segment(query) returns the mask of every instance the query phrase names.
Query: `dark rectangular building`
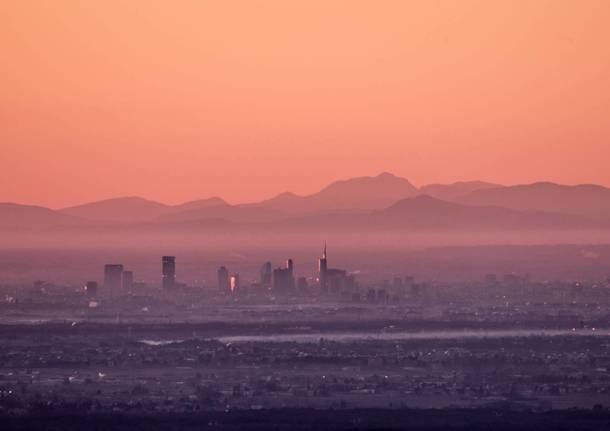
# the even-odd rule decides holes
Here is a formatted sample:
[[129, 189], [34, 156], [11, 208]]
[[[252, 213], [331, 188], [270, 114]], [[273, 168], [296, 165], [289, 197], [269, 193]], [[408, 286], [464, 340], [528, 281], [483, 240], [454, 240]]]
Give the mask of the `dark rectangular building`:
[[122, 283], [123, 264], [108, 264], [104, 266], [104, 289], [111, 293], [120, 290]]
[[170, 289], [175, 286], [176, 274], [175, 256], [162, 256], [162, 287], [165, 289]]

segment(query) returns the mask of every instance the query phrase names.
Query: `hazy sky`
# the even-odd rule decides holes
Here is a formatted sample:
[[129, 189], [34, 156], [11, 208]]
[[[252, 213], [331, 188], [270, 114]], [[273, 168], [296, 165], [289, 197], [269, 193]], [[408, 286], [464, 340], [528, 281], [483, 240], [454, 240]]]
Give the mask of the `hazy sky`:
[[311, 193], [332, 180], [389, 171], [419, 184], [470, 179], [517, 183], [546, 179], [566, 183], [593, 182], [610, 185], [610, 0], [499, 1], [383, 1], [229, 1], [7, 0], [0, 2], [0, 200], [41, 204], [55, 207], [122, 195], [138, 195], [171, 203], [218, 194], [234, 202], [259, 199], [286, 190]]

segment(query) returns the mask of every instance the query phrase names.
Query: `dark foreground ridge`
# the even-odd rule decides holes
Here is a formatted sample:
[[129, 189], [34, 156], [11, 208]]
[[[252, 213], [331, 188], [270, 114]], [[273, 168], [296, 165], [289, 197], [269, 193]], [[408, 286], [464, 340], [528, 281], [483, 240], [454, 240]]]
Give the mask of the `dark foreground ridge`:
[[497, 431], [512, 430], [606, 430], [610, 428], [610, 411], [598, 406], [591, 410], [559, 410], [540, 412], [507, 408], [461, 409], [416, 409], [366, 409], [332, 410], [298, 409], [240, 410], [225, 412], [201, 412], [190, 414], [79, 414], [77, 406], [66, 406], [65, 410], [41, 411], [22, 416], [10, 416], [0, 415], [0, 429], [5, 430], [222, 430], [374, 430], [491, 430]]

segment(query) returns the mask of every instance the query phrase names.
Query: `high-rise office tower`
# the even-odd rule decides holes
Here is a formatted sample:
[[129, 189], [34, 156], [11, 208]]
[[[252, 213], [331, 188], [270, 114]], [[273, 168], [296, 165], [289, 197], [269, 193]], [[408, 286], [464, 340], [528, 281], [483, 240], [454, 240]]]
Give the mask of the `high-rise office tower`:
[[292, 259], [288, 259], [285, 268], [277, 268], [273, 270], [272, 276], [272, 280], [273, 290], [279, 293], [285, 293], [294, 290], [295, 284], [294, 271], [294, 267]]
[[162, 287], [165, 289], [172, 289], [175, 285], [175, 278], [176, 273], [175, 258], [174, 256], [162, 256]]
[[292, 259], [288, 259], [286, 263], [286, 267], [289, 271], [292, 275], [293, 274], [294, 268], [293, 261]]
[[260, 282], [262, 286], [268, 287], [271, 285], [272, 281], [272, 266], [271, 262], [266, 262], [262, 265], [260, 273]]
[[230, 282], [228, 269], [224, 266], [221, 266], [217, 271], [218, 288], [221, 293], [228, 293], [230, 290]]
[[122, 275], [122, 287], [124, 291], [129, 291], [132, 289], [133, 285], [133, 272], [131, 271], [124, 271]]
[[320, 286], [323, 292], [336, 292], [353, 289], [355, 285], [355, 280], [353, 275], [348, 275], [347, 270], [332, 268], [328, 268], [326, 243], [325, 245], [322, 256], [319, 260], [319, 276]]
[[121, 287], [122, 280], [123, 264], [108, 264], [104, 266], [104, 289], [112, 294], [113, 292], [118, 291]]
[[230, 279], [230, 291], [233, 295], [234, 294], [238, 293], [240, 286], [240, 279], [239, 274], [233, 274]]
[[326, 244], [325, 242], [322, 256], [319, 260], [319, 278], [320, 286], [323, 291], [327, 291], [327, 255]]

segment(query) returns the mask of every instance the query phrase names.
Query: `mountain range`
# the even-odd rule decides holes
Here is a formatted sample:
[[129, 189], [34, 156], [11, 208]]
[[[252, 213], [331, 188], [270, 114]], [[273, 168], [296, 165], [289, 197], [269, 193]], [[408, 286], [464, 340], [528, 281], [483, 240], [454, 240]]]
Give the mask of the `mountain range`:
[[428, 185], [418, 188], [404, 178], [385, 172], [373, 177], [361, 177], [333, 182], [316, 193], [302, 196], [287, 192], [259, 202], [232, 205], [218, 197], [195, 200], [176, 205], [169, 205], [137, 197], [124, 197], [93, 202], [56, 210], [13, 203], [0, 203], [0, 228], [6, 230], [49, 229], [66, 227], [121, 226], [168, 228], [175, 226], [213, 226], [221, 229], [234, 225], [258, 226], [267, 229], [282, 227], [297, 229], [303, 227], [354, 228], [496, 228], [500, 229], [517, 228], [537, 229], [548, 228], [589, 228], [610, 227], [610, 189], [595, 185], [570, 186], [551, 183], [536, 183], [523, 185], [507, 186], [478, 181]]

